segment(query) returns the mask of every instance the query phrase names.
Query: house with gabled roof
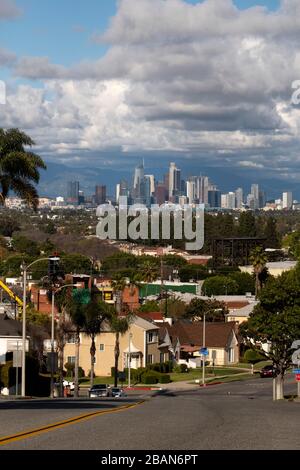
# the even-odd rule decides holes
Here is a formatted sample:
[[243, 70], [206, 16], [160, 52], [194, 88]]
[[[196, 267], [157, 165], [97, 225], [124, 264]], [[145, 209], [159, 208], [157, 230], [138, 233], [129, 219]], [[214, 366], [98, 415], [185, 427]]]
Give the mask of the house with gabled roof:
[[[167, 329], [170, 340], [171, 346], [174, 356], [174, 360], [179, 364], [185, 364], [189, 367], [195, 368], [200, 366], [202, 357], [199, 350], [203, 347], [203, 322], [191, 322], [187, 320], [176, 321], [172, 326], [165, 323], [163, 327]], [[208, 355], [205, 360], [211, 365], [220, 366], [239, 363], [239, 342], [237, 330], [237, 326], [235, 322], [216, 322], [212, 323], [206, 322], [205, 329], [205, 346], [208, 351]]]

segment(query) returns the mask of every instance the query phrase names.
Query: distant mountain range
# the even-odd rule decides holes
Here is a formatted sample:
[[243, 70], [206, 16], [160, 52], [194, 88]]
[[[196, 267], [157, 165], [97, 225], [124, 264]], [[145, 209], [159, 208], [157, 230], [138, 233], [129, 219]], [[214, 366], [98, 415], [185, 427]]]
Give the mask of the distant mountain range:
[[[47, 171], [42, 172], [39, 188], [40, 195], [49, 197], [66, 196], [67, 181], [80, 181], [80, 187], [86, 195], [90, 195], [94, 194], [96, 185], [107, 185], [107, 195], [113, 197], [115, 193], [115, 186], [121, 179], [125, 179], [129, 182], [133, 181], [134, 165], [125, 170], [114, 168], [110, 169], [106, 168], [102, 168], [75, 166], [47, 162]], [[262, 190], [266, 191], [267, 197], [269, 199], [281, 197], [283, 191], [292, 190], [294, 199], [300, 199], [300, 188], [298, 183], [288, 183], [280, 179], [266, 178], [265, 174], [260, 173], [256, 170], [247, 168], [248, 169], [223, 167], [225, 168], [194, 165], [188, 165], [186, 161], [174, 160], [182, 170], [182, 177], [185, 178], [192, 175], [207, 175], [218, 187], [223, 192], [233, 191], [239, 187], [243, 188], [245, 193], [250, 192], [251, 183], [258, 183]], [[154, 174], [158, 180], [163, 180], [163, 174], [168, 172], [168, 163], [166, 163], [166, 167], [162, 169], [148, 167], [144, 170], [148, 174]]]

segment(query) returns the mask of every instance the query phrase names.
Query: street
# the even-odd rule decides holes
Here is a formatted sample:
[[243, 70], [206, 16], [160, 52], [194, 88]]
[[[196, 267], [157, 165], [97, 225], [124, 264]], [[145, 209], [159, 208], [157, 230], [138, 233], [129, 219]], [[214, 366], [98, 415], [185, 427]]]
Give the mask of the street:
[[[0, 401], [1, 428], [0, 439], [10, 436], [9, 441], [0, 441], [2, 450], [55, 450], [161, 450], [268, 449], [273, 450], [300, 449], [299, 429], [300, 417], [300, 403], [286, 401], [273, 403], [272, 398], [272, 381], [268, 379], [255, 379], [245, 382], [234, 382], [190, 391], [164, 390], [151, 395], [144, 392], [118, 400], [108, 399], [96, 400], [80, 399], [58, 400]], [[293, 379], [289, 378], [285, 389], [286, 393], [294, 393], [296, 389]], [[41, 427], [61, 423], [50, 430]], [[21, 436], [14, 435], [28, 431], [35, 431]], [[90, 413], [95, 415], [87, 417]]]

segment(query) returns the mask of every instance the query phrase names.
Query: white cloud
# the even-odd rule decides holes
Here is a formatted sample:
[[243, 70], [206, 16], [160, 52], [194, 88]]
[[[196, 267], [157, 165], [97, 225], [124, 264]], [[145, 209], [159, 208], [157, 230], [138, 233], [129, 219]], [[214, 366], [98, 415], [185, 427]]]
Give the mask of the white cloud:
[[293, 80], [300, 79], [300, 56], [298, 49], [300, 34], [300, 2], [296, 0], [284, 0], [279, 12], [269, 12], [266, 8], [257, 7], [246, 10], [238, 10], [231, 0], [208, 0], [192, 6], [183, 0], [120, 0], [117, 13], [106, 32], [93, 40], [108, 43], [109, 48], [105, 56], [93, 61], [85, 61], [70, 67], [52, 64], [47, 57], [22, 57], [14, 69], [15, 76], [43, 80], [43, 88], [20, 87], [10, 97], [1, 121], [30, 129], [44, 152], [65, 154], [88, 150], [96, 152], [108, 148], [128, 151], [176, 151], [195, 156], [208, 154], [210, 160], [221, 163], [225, 155], [243, 167], [263, 168], [280, 167], [284, 154], [292, 167], [298, 160], [300, 111], [290, 104]]

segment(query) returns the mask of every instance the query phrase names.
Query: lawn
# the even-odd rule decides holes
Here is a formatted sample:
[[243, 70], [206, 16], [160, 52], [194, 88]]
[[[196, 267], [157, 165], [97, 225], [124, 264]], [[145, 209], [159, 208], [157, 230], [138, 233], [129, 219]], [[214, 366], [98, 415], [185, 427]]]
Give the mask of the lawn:
[[[227, 367], [220, 367], [216, 368], [206, 367], [205, 371], [206, 373], [205, 375], [207, 379], [217, 377], [239, 374], [245, 372], [237, 368]], [[187, 373], [174, 373], [176, 372], [170, 374], [171, 379], [173, 382], [184, 381], [190, 381], [198, 379], [202, 380], [202, 369], [195, 369], [190, 371]]]

